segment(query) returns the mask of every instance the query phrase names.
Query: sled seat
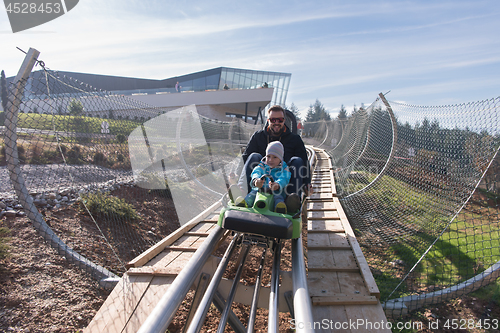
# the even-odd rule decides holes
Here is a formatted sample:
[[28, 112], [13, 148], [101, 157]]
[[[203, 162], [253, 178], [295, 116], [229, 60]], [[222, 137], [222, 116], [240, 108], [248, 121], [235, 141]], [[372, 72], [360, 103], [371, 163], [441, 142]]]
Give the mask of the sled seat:
[[229, 210], [225, 212], [222, 224], [223, 228], [240, 232], [254, 234], [274, 238], [287, 239], [291, 239], [293, 234], [293, 224], [291, 220], [287, 218], [278, 216], [266, 215], [255, 213], [245, 212], [237, 210]]

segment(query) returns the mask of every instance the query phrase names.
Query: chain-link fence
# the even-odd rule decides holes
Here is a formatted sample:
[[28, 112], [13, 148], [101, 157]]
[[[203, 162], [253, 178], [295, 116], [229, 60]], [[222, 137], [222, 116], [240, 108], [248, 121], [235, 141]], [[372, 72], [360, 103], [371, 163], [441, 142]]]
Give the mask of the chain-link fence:
[[[231, 122], [220, 122], [199, 116], [194, 106], [172, 109], [150, 107], [125, 96], [111, 94], [45, 68], [32, 73], [28, 63], [13, 82], [4, 83], [0, 165], [2, 214], [26, 214], [46, 240], [71, 262], [82, 268], [110, 287], [125, 270], [125, 263], [139, 255], [218, 199], [238, 172], [241, 148], [260, 125], [254, 126], [235, 119]], [[481, 102], [439, 107], [421, 107], [389, 102], [382, 95], [369, 108], [361, 109], [345, 118], [304, 124], [302, 135], [306, 143], [325, 149], [331, 156], [335, 169], [337, 192], [363, 248], [387, 307], [397, 314], [468, 292], [495, 279], [499, 273], [500, 247], [498, 204], [499, 98]]]
[[388, 101], [381, 95], [370, 107], [358, 110], [345, 119], [305, 124], [305, 129], [316, 135], [303, 137], [306, 142], [319, 143], [332, 157], [339, 197], [367, 257], [390, 314], [397, 315], [424, 305], [442, 301], [462, 295], [489, 283], [499, 275], [500, 245], [499, 222], [498, 151], [500, 146], [499, 125], [500, 98], [474, 103], [436, 107], [413, 106]]
[[[27, 215], [44, 239], [70, 262], [84, 269], [100, 281], [102, 286], [111, 287], [126, 270], [125, 264], [145, 251], [221, 198], [240, 164], [241, 144], [247, 141], [256, 128], [235, 118], [232, 122], [220, 122], [199, 116], [194, 105], [176, 109], [151, 107], [129, 97], [103, 91], [49, 69], [33, 54], [31, 65], [25, 63], [18, 76], [11, 82], [2, 81], [4, 110], [1, 114], [0, 197], [3, 215]], [[42, 66], [41, 70], [30, 72], [33, 65]]]

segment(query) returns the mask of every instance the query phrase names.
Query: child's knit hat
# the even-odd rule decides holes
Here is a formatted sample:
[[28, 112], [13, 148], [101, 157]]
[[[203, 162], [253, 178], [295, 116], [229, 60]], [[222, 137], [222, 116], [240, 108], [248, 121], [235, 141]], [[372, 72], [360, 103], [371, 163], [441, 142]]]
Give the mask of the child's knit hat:
[[281, 142], [277, 141], [275, 141], [270, 143], [269, 143], [266, 150], [266, 155], [270, 155], [269, 154], [273, 155], [277, 157], [282, 161], [283, 161], [284, 148]]

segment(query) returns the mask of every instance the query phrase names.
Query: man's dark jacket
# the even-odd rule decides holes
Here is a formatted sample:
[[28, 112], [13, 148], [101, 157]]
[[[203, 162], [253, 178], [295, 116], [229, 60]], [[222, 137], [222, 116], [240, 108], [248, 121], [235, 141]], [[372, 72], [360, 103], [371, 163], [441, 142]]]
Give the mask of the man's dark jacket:
[[255, 152], [265, 156], [267, 146], [270, 142], [279, 141], [284, 145], [284, 161], [288, 164], [291, 158], [295, 156], [300, 157], [306, 165], [307, 169], [307, 175], [303, 179], [304, 184], [309, 184], [311, 175], [306, 150], [303, 142], [300, 136], [291, 132], [289, 128], [285, 125], [285, 129], [280, 136], [272, 136], [269, 129], [267, 124], [264, 129], [255, 132], [250, 139], [245, 151], [242, 156], [245, 163], [249, 155]]

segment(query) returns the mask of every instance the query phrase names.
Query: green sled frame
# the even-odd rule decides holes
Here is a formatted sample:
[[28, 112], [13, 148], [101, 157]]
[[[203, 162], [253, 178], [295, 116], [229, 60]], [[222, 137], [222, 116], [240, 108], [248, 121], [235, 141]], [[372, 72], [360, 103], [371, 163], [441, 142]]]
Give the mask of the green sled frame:
[[231, 202], [221, 210], [218, 221], [218, 225], [225, 229], [272, 238], [285, 239], [295, 239], [301, 237], [302, 225], [302, 220], [300, 216], [297, 212], [289, 212], [293, 215], [277, 213], [271, 210], [274, 206], [274, 195], [262, 192], [258, 192], [255, 199], [253, 207], [242, 207], [236, 206]]

